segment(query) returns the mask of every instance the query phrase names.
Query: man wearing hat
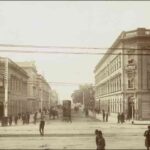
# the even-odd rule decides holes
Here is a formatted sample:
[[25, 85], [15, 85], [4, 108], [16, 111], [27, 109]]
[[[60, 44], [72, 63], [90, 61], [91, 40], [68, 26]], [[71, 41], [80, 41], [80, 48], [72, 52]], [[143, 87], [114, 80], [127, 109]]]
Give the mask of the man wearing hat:
[[147, 148], [147, 150], [149, 150], [150, 146], [150, 124], [148, 127], [148, 131], [147, 129], [144, 134], [145, 138], [145, 145]]

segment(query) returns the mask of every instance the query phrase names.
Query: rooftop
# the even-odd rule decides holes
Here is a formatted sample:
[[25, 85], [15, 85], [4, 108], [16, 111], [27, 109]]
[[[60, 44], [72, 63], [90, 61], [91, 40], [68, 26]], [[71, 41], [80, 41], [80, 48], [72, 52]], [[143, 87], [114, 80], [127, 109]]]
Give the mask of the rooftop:
[[118, 37], [115, 41], [110, 48], [109, 47], [105, 54], [100, 60], [96, 66], [94, 70], [95, 73], [96, 71], [104, 61], [109, 55], [109, 53], [113, 51], [122, 40], [132, 39], [134, 38], [138, 38], [142, 37], [141, 38], [145, 37], [149, 37], [150, 39], [150, 29], [140, 28], [135, 29], [137, 30], [127, 31], [123, 31]]

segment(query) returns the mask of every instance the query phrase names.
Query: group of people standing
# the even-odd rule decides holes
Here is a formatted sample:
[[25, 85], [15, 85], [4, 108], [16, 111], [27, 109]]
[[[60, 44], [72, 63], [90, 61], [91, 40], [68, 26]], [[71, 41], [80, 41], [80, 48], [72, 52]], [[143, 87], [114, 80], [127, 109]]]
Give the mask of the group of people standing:
[[30, 115], [32, 115], [28, 112], [24, 113], [21, 114], [21, 113], [14, 115], [16, 116], [9, 115], [8, 118], [8, 124], [11, 126], [14, 121], [15, 126], [16, 125], [18, 124], [18, 120], [22, 120], [22, 123], [25, 124], [29, 124], [30, 120]]

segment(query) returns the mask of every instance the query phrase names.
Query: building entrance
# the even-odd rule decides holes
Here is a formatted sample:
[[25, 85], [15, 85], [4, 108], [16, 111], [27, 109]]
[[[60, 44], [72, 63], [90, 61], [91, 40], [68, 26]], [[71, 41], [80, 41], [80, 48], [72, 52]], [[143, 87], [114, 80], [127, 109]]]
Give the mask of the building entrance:
[[135, 112], [134, 108], [135, 110], [134, 105], [133, 96], [129, 97], [128, 98], [128, 118], [129, 120], [133, 118], [131, 117], [134, 116], [134, 110]]

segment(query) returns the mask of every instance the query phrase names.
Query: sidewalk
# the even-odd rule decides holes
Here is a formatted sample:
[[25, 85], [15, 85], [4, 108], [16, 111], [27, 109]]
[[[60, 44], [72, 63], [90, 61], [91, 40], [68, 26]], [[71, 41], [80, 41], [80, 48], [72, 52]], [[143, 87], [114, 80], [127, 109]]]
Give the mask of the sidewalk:
[[[117, 114], [115, 113], [111, 113], [108, 118], [108, 123], [113, 124], [115, 123], [116, 125], [117, 121]], [[134, 124], [132, 125], [150, 125], [150, 120], [134, 120]], [[95, 114], [91, 112], [89, 113], [90, 117], [94, 118], [102, 122], [103, 122], [103, 117], [101, 113], [99, 114]], [[132, 124], [132, 120], [128, 121], [125, 121], [124, 125], [125, 124]]]

